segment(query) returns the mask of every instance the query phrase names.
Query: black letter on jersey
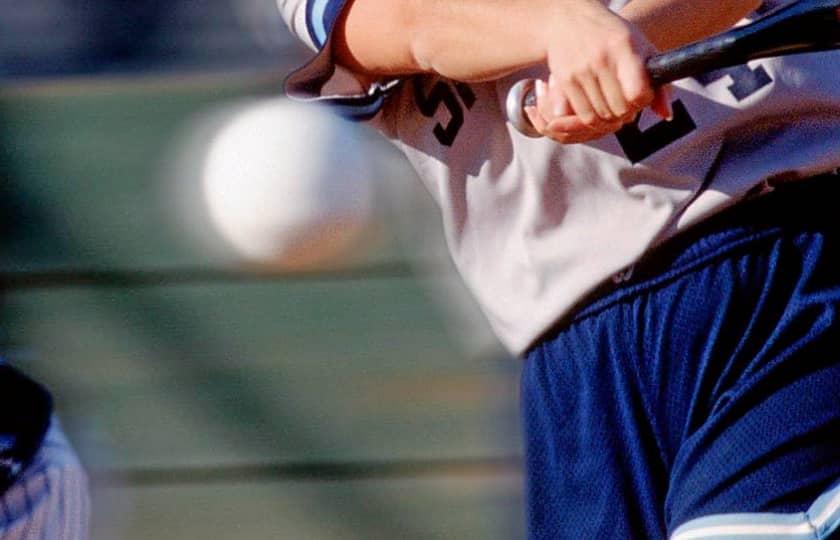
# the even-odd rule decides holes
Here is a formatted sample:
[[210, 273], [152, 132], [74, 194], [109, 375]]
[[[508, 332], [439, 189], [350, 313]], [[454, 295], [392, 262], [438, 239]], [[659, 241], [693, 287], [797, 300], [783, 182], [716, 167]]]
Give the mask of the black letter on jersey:
[[629, 160], [633, 163], [637, 163], [694, 130], [697, 126], [680, 99], [672, 102], [673, 117], [671, 121], [661, 121], [643, 131], [639, 127], [640, 114], [633, 122], [626, 125], [615, 133], [618, 141]]
[[475, 103], [477, 98], [471, 88], [466, 84], [459, 82], [455, 82], [454, 85], [456, 90], [462, 101], [465, 105], [468, 110], [472, 109], [472, 108]]
[[[442, 103], [450, 114], [450, 119], [445, 127], [438, 123], [434, 127], [433, 132], [438, 141], [445, 146], [451, 146], [464, 123], [464, 116], [461, 104], [458, 100], [452, 87], [443, 81], [437, 81], [428, 94], [424, 94], [421, 79], [416, 77], [413, 81], [415, 101], [421, 114], [429, 118], [433, 117]], [[471, 109], [476, 99], [474, 94], [468, 86], [462, 83], [455, 83], [455, 89], [468, 109]]]
[[728, 75], [733, 81], [728, 87], [732, 95], [740, 102], [765, 86], [772, 83], [772, 79], [765, 69], [760, 65], [753, 69], [745, 64], [732, 67], [721, 69], [699, 75], [694, 78], [704, 86], [708, 86], [714, 82]]
[[[694, 77], [700, 83], [707, 86], [727, 75], [731, 77], [732, 83], [728, 88], [737, 101], [741, 101], [772, 82], [772, 78], [760, 64], [754, 70], [744, 64], [705, 73]], [[779, 2], [765, 1], [755, 10], [755, 16], [762, 16], [779, 6]]]

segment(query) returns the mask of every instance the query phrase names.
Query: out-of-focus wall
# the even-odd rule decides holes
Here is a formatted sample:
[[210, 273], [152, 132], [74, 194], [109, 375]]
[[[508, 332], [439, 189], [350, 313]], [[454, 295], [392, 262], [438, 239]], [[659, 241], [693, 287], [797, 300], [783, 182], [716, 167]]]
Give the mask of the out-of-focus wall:
[[120, 0], [0, 0], [0, 73], [4, 78], [61, 75], [178, 71], [183, 73], [209, 69], [262, 68], [278, 67], [285, 56], [299, 47], [287, 33], [272, 0], [211, 1]]

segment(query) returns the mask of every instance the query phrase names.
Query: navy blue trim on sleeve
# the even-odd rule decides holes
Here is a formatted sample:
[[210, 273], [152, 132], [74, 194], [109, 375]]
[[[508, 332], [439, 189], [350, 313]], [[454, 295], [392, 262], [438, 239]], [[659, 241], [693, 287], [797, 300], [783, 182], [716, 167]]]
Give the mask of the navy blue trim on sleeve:
[[354, 121], [366, 121], [374, 117], [382, 107], [388, 95], [400, 85], [403, 80], [399, 79], [390, 80], [384, 83], [375, 83], [364, 93], [341, 95], [321, 95], [321, 89], [335, 70], [331, 63], [318, 69], [314, 64], [322, 63], [316, 61], [293, 73], [287, 79], [285, 85], [286, 94], [293, 99], [329, 106], [335, 112], [346, 119]]
[[322, 94], [323, 88], [335, 74], [336, 66], [333, 62], [330, 47], [330, 39], [336, 23], [348, 3], [348, 0], [306, 0], [306, 26], [311, 39], [319, 51], [306, 65], [290, 74], [284, 84], [286, 94], [291, 98], [330, 106], [340, 116], [353, 121], [366, 121], [374, 117], [382, 107], [388, 94], [401, 83], [399, 79], [373, 84], [365, 92], [327, 95]]
[[381, 109], [389, 93], [398, 86], [401, 81], [395, 80], [388, 84], [384, 85], [374, 85], [366, 95], [352, 96], [339, 96], [325, 97], [318, 101], [329, 106], [339, 115], [346, 119], [353, 121], [367, 121], [374, 117]]

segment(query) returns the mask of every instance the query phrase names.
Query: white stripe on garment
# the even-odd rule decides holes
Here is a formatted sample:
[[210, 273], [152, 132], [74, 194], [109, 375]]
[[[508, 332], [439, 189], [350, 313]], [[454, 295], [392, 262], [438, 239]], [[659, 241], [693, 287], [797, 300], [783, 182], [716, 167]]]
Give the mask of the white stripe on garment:
[[723, 536], [785, 536], [807, 534], [812, 534], [815, 530], [808, 522], [795, 525], [718, 525], [687, 531], [674, 535], [671, 540], [690, 540]]
[[[729, 538], [738, 536], [747, 538], [759, 536], [764, 537], [788, 537], [805, 535], [809, 538], [817, 538], [817, 533], [832, 517], [836, 517], [840, 509], [840, 488], [835, 487], [836, 492], [829, 500], [818, 514], [809, 518], [808, 513], [803, 513], [803, 522], [795, 524], [762, 524], [758, 523], [750, 524], [718, 524], [681, 531], [677, 531], [670, 540], [690, 540], [723, 537]], [[780, 516], [777, 514], [764, 514], [765, 517]], [[763, 514], [755, 514], [756, 520], [761, 518]], [[819, 499], [812, 507], [820, 504]], [[718, 516], [725, 519], [726, 516]]]
[[60, 488], [55, 491], [53, 508], [61, 510], [59, 519], [54, 520], [53, 526], [60, 531], [59, 539], [86, 540], [88, 533], [88, 506], [89, 502], [86, 477], [79, 469], [54, 469], [51, 473], [57, 477]]
[[[61, 495], [57, 501], [60, 505], [62, 519], [57, 523], [60, 523], [60, 528], [62, 536], [71, 534], [72, 515], [73, 513], [70, 508], [73, 502], [73, 498], [66, 488], [63, 481], [61, 484]], [[59, 471], [58, 474], [61, 478], [65, 475]]]
[[23, 538], [42, 539], [46, 540], [45, 530], [46, 518], [45, 513], [53, 496], [51, 486], [46, 475], [39, 474], [28, 479], [25, 485], [27, 508], [28, 512], [36, 516], [29, 520], [27, 528]]
[[838, 493], [834, 495], [820, 514], [812, 518], [812, 520], [816, 527], [820, 527], [834, 514], [840, 511], [840, 489]]

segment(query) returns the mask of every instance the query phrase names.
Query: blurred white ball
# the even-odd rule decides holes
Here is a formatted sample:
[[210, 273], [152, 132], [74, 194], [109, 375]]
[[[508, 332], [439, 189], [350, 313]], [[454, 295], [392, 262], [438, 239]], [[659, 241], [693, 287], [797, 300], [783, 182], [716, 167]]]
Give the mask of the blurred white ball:
[[304, 269], [343, 263], [353, 258], [372, 219], [374, 172], [369, 154], [359, 139], [358, 127], [317, 106], [297, 103], [284, 99], [272, 99], [254, 103], [240, 109], [225, 122], [212, 138], [205, 154], [202, 173], [204, 196], [209, 215], [221, 236], [242, 256], [253, 262], [283, 269]]

